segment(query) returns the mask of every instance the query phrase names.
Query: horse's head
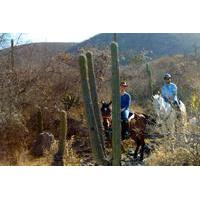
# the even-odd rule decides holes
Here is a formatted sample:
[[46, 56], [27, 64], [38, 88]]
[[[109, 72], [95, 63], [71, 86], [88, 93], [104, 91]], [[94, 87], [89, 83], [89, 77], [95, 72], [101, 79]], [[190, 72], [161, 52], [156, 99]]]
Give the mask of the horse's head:
[[100, 103], [102, 104], [101, 111], [102, 116], [103, 120], [103, 125], [105, 129], [107, 129], [111, 127], [111, 118], [112, 108], [111, 110], [110, 105], [113, 103], [111, 102], [108, 103], [103, 101]]

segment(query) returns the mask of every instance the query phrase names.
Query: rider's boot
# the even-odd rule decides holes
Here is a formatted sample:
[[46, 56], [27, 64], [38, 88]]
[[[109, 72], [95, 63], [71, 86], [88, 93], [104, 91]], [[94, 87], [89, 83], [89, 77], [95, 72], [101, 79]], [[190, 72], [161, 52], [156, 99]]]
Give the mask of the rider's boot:
[[122, 124], [122, 140], [127, 139], [130, 137], [129, 128], [129, 121], [123, 121]]

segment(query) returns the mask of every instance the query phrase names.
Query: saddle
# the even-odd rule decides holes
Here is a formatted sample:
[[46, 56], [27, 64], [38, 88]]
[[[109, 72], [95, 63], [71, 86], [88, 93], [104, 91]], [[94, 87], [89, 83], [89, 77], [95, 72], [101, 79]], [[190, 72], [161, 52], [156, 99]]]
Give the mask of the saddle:
[[132, 119], [134, 119], [135, 115], [135, 114], [136, 113], [130, 112], [128, 118], [129, 123]]

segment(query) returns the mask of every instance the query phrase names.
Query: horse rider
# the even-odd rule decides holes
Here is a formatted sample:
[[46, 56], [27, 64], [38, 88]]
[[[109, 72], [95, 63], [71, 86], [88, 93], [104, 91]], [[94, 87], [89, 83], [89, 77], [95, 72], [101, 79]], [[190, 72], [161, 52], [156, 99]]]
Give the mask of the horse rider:
[[131, 98], [130, 94], [126, 92], [126, 90], [128, 86], [126, 82], [124, 81], [120, 83], [120, 87], [121, 103], [121, 112], [122, 128], [122, 139], [124, 139], [128, 138], [130, 134], [129, 133], [129, 119], [128, 121], [130, 111], [129, 108], [131, 104]]
[[176, 84], [172, 83], [172, 76], [168, 73], [167, 72], [164, 76], [164, 80], [165, 82], [162, 88], [162, 97], [164, 98], [165, 102], [167, 102], [171, 104], [171, 105], [173, 105], [171, 106], [176, 108], [176, 110], [180, 110], [180, 105], [177, 95], [177, 88]]

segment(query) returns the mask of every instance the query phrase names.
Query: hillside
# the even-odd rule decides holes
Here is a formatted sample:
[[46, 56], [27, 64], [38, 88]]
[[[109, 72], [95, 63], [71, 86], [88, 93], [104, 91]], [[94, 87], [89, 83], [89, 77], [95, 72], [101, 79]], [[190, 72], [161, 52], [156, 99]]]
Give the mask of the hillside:
[[[124, 56], [128, 59], [133, 56], [134, 52], [138, 52], [144, 49], [148, 50], [153, 51], [153, 57], [156, 58], [163, 56], [168, 56], [178, 54], [190, 53], [194, 51], [194, 44], [199, 47], [200, 41], [200, 34], [168, 33], [118, 33], [117, 36], [117, 41], [119, 45], [120, 54]], [[109, 33], [102, 33], [104, 34], [99, 34], [89, 39], [70, 48], [71, 51], [74, 52], [78, 51], [78, 49], [83, 48], [93, 47], [104, 48], [108, 46], [112, 40], [113, 34]]]
[[[195, 49], [193, 45], [196, 45], [198, 51], [200, 44], [200, 34], [169, 33], [118, 33], [117, 36], [117, 40], [119, 44], [120, 64], [125, 65], [130, 64], [134, 55], [144, 49], [152, 51], [151, 57], [154, 59], [159, 58], [163, 56], [170, 56], [178, 54], [194, 54]], [[50, 58], [62, 52], [68, 52], [76, 56], [80, 49], [89, 49], [93, 48], [98, 49], [103, 49], [108, 48], [112, 40], [113, 34], [109, 33], [103, 33], [95, 36], [81, 43], [35, 43], [17, 46], [15, 49], [16, 64], [24, 66], [29, 65], [44, 65], [48, 64]], [[0, 56], [4, 55], [8, 56], [9, 48], [0, 51]]]
[[[14, 48], [15, 63], [16, 65], [21, 67], [34, 66], [39, 66], [48, 64], [49, 60], [54, 56], [60, 53], [65, 52], [70, 48], [76, 44], [74, 43], [52, 43], [46, 42], [48, 43], [43, 42], [45, 43], [34, 43], [16, 46]], [[0, 51], [0, 58], [5, 60], [5, 62], [8, 61], [9, 57], [10, 48], [8, 48]]]
[[[161, 87], [163, 83], [163, 75], [167, 72], [171, 73], [173, 77], [173, 81], [177, 84], [178, 88], [178, 94], [180, 98], [185, 102], [188, 107], [188, 112], [191, 104], [191, 97], [194, 93], [199, 96], [200, 92], [200, 85], [199, 78], [200, 76], [199, 59], [195, 58], [192, 56], [185, 57], [182, 55], [175, 55], [171, 56], [162, 57], [154, 60], [150, 63], [152, 69], [153, 89], [154, 94], [161, 90]], [[130, 86], [129, 89], [137, 103], [141, 102], [149, 98], [148, 75], [146, 71], [146, 65], [134, 65], [132, 64], [125, 68], [121, 68], [121, 78], [127, 80]]]

